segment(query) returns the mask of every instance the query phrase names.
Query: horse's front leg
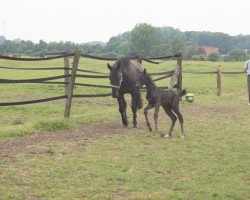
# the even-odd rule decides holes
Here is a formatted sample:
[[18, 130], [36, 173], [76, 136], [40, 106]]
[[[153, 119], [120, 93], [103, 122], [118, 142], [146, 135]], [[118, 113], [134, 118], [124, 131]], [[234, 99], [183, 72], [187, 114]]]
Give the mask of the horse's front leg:
[[124, 98], [124, 95], [119, 95], [117, 98], [119, 106], [119, 111], [121, 115], [122, 119], [122, 121], [123, 125], [127, 126], [128, 124], [128, 122], [126, 112], [127, 104]]
[[148, 105], [144, 108], [144, 112], [146, 123], [150, 131], [152, 131], [152, 129], [150, 123], [148, 119], [148, 110], [152, 108], [154, 106], [152, 104], [148, 103]]

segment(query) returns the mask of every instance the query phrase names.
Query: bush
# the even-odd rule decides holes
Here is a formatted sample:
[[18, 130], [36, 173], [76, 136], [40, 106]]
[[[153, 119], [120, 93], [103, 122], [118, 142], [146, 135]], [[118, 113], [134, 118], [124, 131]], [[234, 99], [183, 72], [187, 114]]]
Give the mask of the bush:
[[219, 60], [220, 56], [220, 54], [218, 53], [213, 53], [209, 54], [207, 58], [209, 61], [213, 61], [214, 62]]
[[202, 55], [193, 55], [191, 59], [194, 60], [199, 61], [203, 61], [207, 60], [206, 55], [204, 54], [200, 54]]
[[226, 58], [228, 62], [229, 61], [243, 61], [247, 60], [248, 57], [246, 52], [244, 50], [240, 49], [233, 49]]

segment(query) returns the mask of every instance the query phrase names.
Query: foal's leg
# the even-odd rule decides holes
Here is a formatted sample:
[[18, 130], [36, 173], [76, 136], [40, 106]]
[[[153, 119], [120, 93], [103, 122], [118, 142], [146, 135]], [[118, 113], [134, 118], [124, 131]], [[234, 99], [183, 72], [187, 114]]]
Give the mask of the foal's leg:
[[159, 131], [158, 130], [158, 126], [157, 119], [158, 121], [158, 116], [160, 105], [156, 104], [158, 105], [155, 105], [154, 119], [155, 125], [155, 132]]
[[123, 125], [127, 126], [128, 124], [127, 116], [126, 114], [126, 110], [127, 104], [124, 98], [124, 95], [119, 95], [117, 98], [119, 105], [119, 110], [121, 114]]
[[173, 129], [176, 122], [177, 118], [173, 113], [170, 107], [166, 106], [163, 107], [166, 113], [171, 119], [172, 122], [169, 132], [169, 134], [165, 136], [167, 137], [171, 137], [172, 135]]
[[144, 109], [144, 113], [146, 121], [146, 123], [150, 131], [152, 131], [152, 129], [150, 123], [148, 119], [147, 111], [153, 107], [153, 105], [149, 103], [148, 104]]
[[177, 106], [175, 107], [173, 107], [173, 111], [175, 112], [178, 117], [181, 127], [182, 134], [181, 138], [185, 138], [185, 135], [183, 125], [184, 122], [183, 117], [179, 110], [179, 107]]

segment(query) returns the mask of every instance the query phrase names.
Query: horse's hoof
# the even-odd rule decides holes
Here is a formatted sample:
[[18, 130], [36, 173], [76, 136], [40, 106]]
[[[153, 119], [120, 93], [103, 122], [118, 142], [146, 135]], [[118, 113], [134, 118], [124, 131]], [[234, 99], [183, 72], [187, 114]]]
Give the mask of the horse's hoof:
[[185, 135], [181, 135], [181, 138], [184, 139], [185, 139]]
[[152, 132], [152, 128], [150, 126], [149, 131]]
[[170, 135], [165, 135], [162, 137], [166, 138], [170, 138], [172, 136]]
[[128, 126], [128, 122], [123, 122], [123, 125], [127, 127]]
[[128, 121], [127, 120], [125, 121], [126, 120], [122, 121], [122, 122], [124, 126], [128, 126]]
[[133, 128], [137, 128], [137, 125], [133, 125]]

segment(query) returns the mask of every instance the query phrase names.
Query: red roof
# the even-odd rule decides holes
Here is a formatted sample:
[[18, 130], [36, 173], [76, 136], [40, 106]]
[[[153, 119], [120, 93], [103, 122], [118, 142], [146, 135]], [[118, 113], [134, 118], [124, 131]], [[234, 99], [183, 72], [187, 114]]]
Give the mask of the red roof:
[[219, 48], [215, 47], [207, 46], [198, 46], [198, 50], [202, 52], [203, 53], [208, 55], [212, 53], [218, 53], [219, 52]]

